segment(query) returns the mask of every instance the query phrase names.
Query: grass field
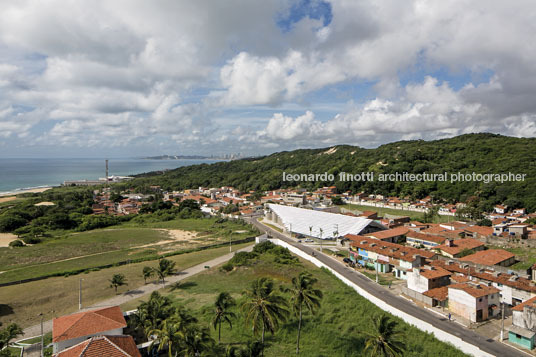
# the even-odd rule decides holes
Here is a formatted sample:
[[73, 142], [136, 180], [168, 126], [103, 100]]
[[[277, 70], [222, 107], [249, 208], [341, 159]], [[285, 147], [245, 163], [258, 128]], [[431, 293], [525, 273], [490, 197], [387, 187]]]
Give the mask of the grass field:
[[511, 266], [512, 269], [526, 270], [533, 266], [536, 262], [536, 248], [524, 247], [507, 248], [493, 246], [489, 248], [504, 249], [516, 255], [516, 256], [522, 260]]
[[[370, 317], [380, 312], [379, 308], [357, 294], [326, 270], [316, 268], [312, 264], [303, 261], [299, 264], [283, 265], [274, 262], [273, 256], [266, 254], [249, 266], [239, 268], [229, 273], [223, 273], [216, 267], [183, 281], [183, 288], [172, 292], [167, 288], [161, 292], [171, 297], [179, 304], [183, 304], [198, 317], [202, 325], [209, 326], [214, 309], [212, 305], [219, 292], [228, 291], [240, 304], [242, 291], [248, 287], [251, 281], [259, 277], [271, 277], [276, 281], [276, 285], [289, 285], [292, 278], [304, 270], [310, 271], [318, 280], [317, 287], [323, 291], [324, 295], [321, 308], [315, 316], [305, 315], [302, 333], [301, 356], [361, 356], [364, 345], [363, 331], [367, 331], [370, 325]], [[395, 318], [406, 335], [405, 340], [409, 349], [404, 356], [463, 356], [462, 352], [451, 346], [437, 340], [431, 335], [423, 332]], [[293, 319], [288, 322], [273, 336], [267, 334], [267, 345], [266, 356], [289, 356], [295, 354], [296, 328], [298, 323]], [[222, 344], [243, 344], [252, 339], [251, 327], [246, 327], [238, 306], [235, 310], [239, 319], [233, 322], [232, 330], [226, 325], [222, 327]], [[122, 306], [124, 310], [135, 308], [140, 301], [134, 301]], [[212, 329], [213, 338], [217, 339], [217, 333]]]
[[[116, 267], [74, 276], [49, 278], [45, 280], [10, 286], [0, 288], [0, 322], [4, 323], [15, 322], [24, 327], [26, 327], [39, 323], [39, 313], [43, 312], [46, 319], [71, 313], [78, 309], [78, 293], [79, 279], [83, 279], [82, 284], [83, 288], [82, 292], [84, 306], [92, 305], [115, 295], [114, 289], [110, 288], [108, 280], [115, 274], [124, 274], [127, 279], [128, 287], [119, 287], [119, 293], [124, 292], [128, 289], [132, 290], [144, 284], [142, 270], [144, 266], [156, 266], [156, 262], [144, 262]], [[222, 247], [175, 256], [167, 258], [176, 262], [179, 271], [228, 253], [229, 247]], [[238, 244], [233, 247], [233, 251], [244, 247], [249, 244]]]
[[[249, 226], [231, 221], [220, 223], [214, 218], [208, 219], [188, 219], [148, 224], [149, 228], [130, 225], [119, 226], [112, 228], [70, 234], [59, 237], [46, 239], [43, 243], [14, 249], [10, 248], [0, 248], [0, 272], [0, 283], [12, 282], [52, 274], [60, 274], [78, 269], [89, 269], [118, 262], [143, 258], [154, 257], [158, 254], [224, 242], [243, 239], [255, 235], [256, 231]], [[166, 230], [177, 230], [197, 232], [195, 237], [185, 241], [174, 241]]]
[[[373, 211], [378, 213], [378, 216], [383, 216], [386, 214], [397, 216], [408, 216], [412, 219], [420, 219], [423, 217], [424, 213], [406, 210], [386, 208], [370, 206], [350, 204], [347, 204], [342, 206], [343, 207], [350, 210], [367, 211]], [[450, 216], [446, 216], [440, 215], [434, 219], [434, 223], [440, 223], [454, 221], [456, 220], [456, 217]]]

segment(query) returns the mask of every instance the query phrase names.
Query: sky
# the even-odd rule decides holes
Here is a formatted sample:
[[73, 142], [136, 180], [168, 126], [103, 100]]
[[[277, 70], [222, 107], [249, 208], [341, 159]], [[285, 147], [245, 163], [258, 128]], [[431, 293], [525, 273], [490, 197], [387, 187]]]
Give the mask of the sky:
[[371, 147], [398, 140], [437, 139], [475, 132], [490, 132], [519, 137], [536, 137], [536, 7], [533, 0], [509, 1], [482, 0], [462, 1], [338, 0], [328, 1], [306, 0], [146, 1], [142, 0], [86, 1], [62, 0], [2, 0], [0, 7], [0, 157], [126, 157], [168, 154], [225, 154], [261, 155], [277, 151], [347, 144]]

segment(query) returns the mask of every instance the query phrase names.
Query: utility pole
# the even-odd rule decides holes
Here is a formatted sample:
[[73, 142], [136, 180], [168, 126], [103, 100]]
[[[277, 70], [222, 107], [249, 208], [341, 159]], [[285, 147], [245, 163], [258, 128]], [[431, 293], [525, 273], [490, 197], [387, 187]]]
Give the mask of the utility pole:
[[230, 234], [229, 247], [231, 253], [232, 251], [232, 231]]
[[501, 302], [501, 324], [500, 341], [502, 342], [504, 339], [504, 302]]
[[40, 318], [41, 336], [41, 348], [40, 353], [41, 351], [41, 357], [44, 357], [44, 339], [43, 322], [43, 313], [41, 313], [39, 314]]
[[83, 309], [82, 308], [82, 280], [84, 279], [80, 278], [79, 281], [79, 310]]
[[378, 259], [375, 260], [375, 265], [376, 279], [376, 283], [380, 282], [379, 281], [378, 270]]

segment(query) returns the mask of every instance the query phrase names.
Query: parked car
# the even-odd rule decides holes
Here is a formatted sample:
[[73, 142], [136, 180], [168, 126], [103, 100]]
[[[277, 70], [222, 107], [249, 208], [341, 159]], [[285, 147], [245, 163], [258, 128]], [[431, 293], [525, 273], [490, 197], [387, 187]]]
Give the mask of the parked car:
[[315, 242], [310, 238], [308, 238], [304, 240], [306, 243], [310, 243]]
[[302, 242], [301, 238], [299, 241], [298, 239], [298, 243], [302, 243]]
[[352, 260], [346, 257], [343, 259], [343, 262], [348, 264], [352, 263]]

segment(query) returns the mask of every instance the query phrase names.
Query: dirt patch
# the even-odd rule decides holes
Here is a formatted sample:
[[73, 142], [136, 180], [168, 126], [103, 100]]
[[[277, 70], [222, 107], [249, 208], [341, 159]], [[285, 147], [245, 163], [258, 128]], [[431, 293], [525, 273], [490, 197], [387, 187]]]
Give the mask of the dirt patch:
[[0, 233], [0, 247], [8, 247], [10, 242], [18, 239], [16, 235], [9, 233]]
[[155, 243], [146, 244], [141, 246], [137, 246], [136, 248], [143, 248], [159, 246], [176, 243], [186, 243], [190, 241], [190, 239], [194, 239], [197, 235], [197, 233], [193, 232], [174, 229], [157, 229], [160, 231], [167, 233], [170, 239], [163, 240]]
[[16, 196], [10, 196], [6, 197], [0, 197], [0, 203], [11, 201], [16, 199]]
[[46, 201], [42, 202], [35, 204], [35, 206], [52, 206], [56, 205], [52, 202], [49, 202]]

